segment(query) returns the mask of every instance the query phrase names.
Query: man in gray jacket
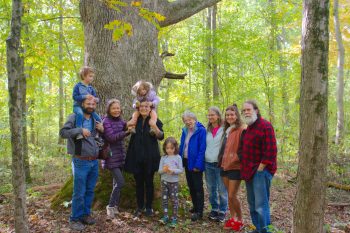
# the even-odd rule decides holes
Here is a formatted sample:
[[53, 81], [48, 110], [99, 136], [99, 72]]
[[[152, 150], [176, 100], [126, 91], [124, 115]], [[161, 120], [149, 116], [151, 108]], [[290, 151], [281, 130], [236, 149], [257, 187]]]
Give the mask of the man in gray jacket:
[[[72, 155], [72, 170], [74, 179], [73, 183], [72, 212], [70, 218], [70, 225], [71, 229], [81, 231], [85, 229], [85, 225], [90, 225], [95, 224], [95, 220], [90, 216], [92, 203], [94, 195], [94, 190], [98, 177], [98, 160], [97, 160], [99, 148], [95, 140], [95, 137], [98, 131], [102, 133], [103, 131], [103, 126], [101, 123], [95, 122], [91, 114], [93, 113], [96, 108], [96, 101], [92, 98], [86, 98], [81, 105], [84, 113], [83, 128], [75, 128], [75, 121], [76, 115], [72, 113], [60, 131], [60, 136], [67, 139], [67, 146], [68, 154]], [[75, 139], [80, 133], [85, 137], [80, 140]]]

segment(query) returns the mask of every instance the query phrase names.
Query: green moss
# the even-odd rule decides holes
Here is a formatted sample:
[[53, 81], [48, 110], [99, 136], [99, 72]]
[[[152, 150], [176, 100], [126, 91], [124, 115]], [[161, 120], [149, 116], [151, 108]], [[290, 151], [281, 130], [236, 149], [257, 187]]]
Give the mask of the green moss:
[[72, 175], [69, 179], [57, 194], [54, 195], [51, 201], [51, 208], [53, 209], [57, 209], [62, 207], [63, 202], [72, 200], [71, 199], [73, 190], [73, 178]]

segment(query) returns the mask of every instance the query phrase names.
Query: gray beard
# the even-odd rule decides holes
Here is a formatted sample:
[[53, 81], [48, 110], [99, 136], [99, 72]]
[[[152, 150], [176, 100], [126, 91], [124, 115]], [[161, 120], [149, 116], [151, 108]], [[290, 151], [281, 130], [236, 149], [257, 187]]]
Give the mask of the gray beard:
[[244, 119], [245, 123], [249, 126], [253, 124], [257, 119], [257, 114], [255, 113], [250, 117], [244, 117]]

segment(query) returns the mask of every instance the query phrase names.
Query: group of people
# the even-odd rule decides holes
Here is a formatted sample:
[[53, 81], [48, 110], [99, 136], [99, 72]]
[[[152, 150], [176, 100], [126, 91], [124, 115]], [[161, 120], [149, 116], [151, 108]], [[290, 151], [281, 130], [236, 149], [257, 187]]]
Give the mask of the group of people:
[[[137, 82], [132, 90], [135, 97], [133, 104], [135, 111], [129, 121], [122, 119], [122, 110], [120, 101], [116, 99], [109, 100], [106, 107], [106, 115], [103, 120], [95, 112], [98, 101], [95, 91], [91, 85], [95, 72], [89, 67], [83, 67], [80, 73], [82, 81], [76, 85], [73, 92], [74, 104], [74, 114], [70, 115], [60, 132], [61, 137], [66, 138], [68, 153], [72, 155], [73, 188], [72, 211], [70, 218], [70, 227], [75, 230], [84, 230], [85, 226], [96, 222], [91, 215], [91, 208], [94, 195], [94, 190], [98, 177], [98, 139], [101, 135], [109, 145], [111, 153], [102, 163], [102, 167], [110, 170], [113, 177], [113, 187], [106, 210], [109, 217], [114, 218], [119, 212], [120, 192], [125, 183], [122, 170], [133, 174], [136, 185], [136, 197], [137, 207], [134, 213], [134, 217], [153, 216], [154, 176], [157, 172], [161, 178], [161, 192], [163, 215], [159, 222], [173, 227], [177, 227], [178, 208], [179, 176], [184, 170], [193, 206], [190, 210], [192, 222], [203, 218], [204, 202], [203, 173], [205, 177], [211, 209], [208, 217], [212, 220], [224, 223], [224, 228], [239, 231], [244, 227], [240, 201], [238, 196], [241, 180], [245, 180], [247, 197], [252, 222], [256, 228], [253, 233], [269, 232], [270, 218], [269, 198], [271, 181], [277, 167], [276, 157], [277, 153], [276, 139], [272, 125], [261, 117], [256, 101], [247, 101], [243, 104], [242, 117], [236, 104], [227, 107], [222, 118], [220, 108], [210, 107], [208, 111], [208, 123], [206, 127], [198, 121], [196, 115], [186, 110], [181, 117], [184, 124], [179, 145], [175, 137], [168, 137], [163, 144], [163, 157], [157, 141], [164, 139], [163, 124], [158, 118], [156, 111], [159, 99], [149, 82], [141, 81]], [[128, 148], [125, 148], [124, 139], [131, 135]], [[171, 218], [168, 209], [168, 199], [172, 201]], [[230, 217], [226, 216], [229, 208]]]

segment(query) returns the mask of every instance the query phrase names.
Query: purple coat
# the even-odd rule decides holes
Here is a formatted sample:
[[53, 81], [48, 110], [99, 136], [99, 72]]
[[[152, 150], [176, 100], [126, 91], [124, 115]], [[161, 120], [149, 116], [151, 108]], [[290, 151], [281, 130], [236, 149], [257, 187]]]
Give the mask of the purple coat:
[[125, 156], [126, 152], [125, 151], [124, 138], [130, 134], [125, 131], [124, 131], [126, 124], [124, 120], [119, 117], [115, 118], [109, 116], [104, 119], [103, 123], [104, 129], [104, 137], [106, 141], [110, 144], [110, 148], [112, 152], [112, 156], [107, 158], [106, 160], [102, 160], [102, 167], [105, 168], [110, 169], [123, 167], [125, 160]]

